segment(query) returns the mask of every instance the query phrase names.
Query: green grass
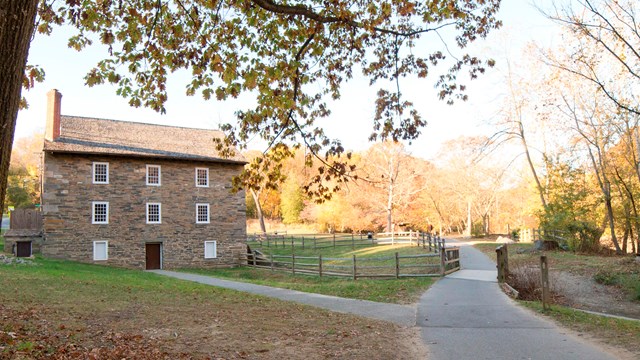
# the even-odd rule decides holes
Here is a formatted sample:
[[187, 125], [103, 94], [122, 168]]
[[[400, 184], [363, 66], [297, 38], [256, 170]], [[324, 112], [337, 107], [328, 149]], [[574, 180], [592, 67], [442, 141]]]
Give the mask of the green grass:
[[615, 346], [619, 346], [631, 351], [638, 353], [638, 345], [640, 342], [640, 321], [635, 321], [599, 316], [560, 306], [552, 305], [549, 311], [543, 311], [541, 302], [534, 302], [520, 301], [521, 304], [537, 312], [550, 317], [566, 327], [579, 332], [585, 332], [602, 340], [608, 344]]
[[410, 304], [415, 303], [423, 292], [436, 280], [432, 278], [408, 278], [383, 280], [379, 279], [359, 279], [355, 281], [351, 279], [331, 277], [320, 277], [313, 275], [295, 275], [278, 271], [272, 271], [265, 269], [257, 269], [246, 267], [227, 269], [197, 270], [187, 269], [183, 271], [227, 279], [306, 292], [349, 298], [389, 303]]
[[[189, 354], [189, 358], [237, 358], [239, 353], [251, 354], [250, 358], [260, 358], [266, 349], [272, 358], [284, 358], [297, 351], [324, 354], [323, 358], [332, 358], [345, 348], [353, 349], [353, 358], [374, 358], [379, 352], [383, 358], [392, 358], [392, 349], [399, 346], [396, 338], [399, 328], [389, 324], [332, 312], [283, 301], [166, 277], [147, 272], [36, 257], [30, 265], [20, 264], [0, 265], [0, 312], [3, 316], [0, 327], [0, 358], [43, 358], [70, 344], [79, 357], [89, 358], [90, 349], [101, 349], [102, 358], [187, 358], [183, 354]], [[168, 351], [168, 356], [145, 356], [149, 350]], [[329, 331], [350, 336], [326, 337]], [[7, 333], [15, 333], [17, 337], [9, 340]], [[120, 356], [105, 356], [111, 352]], [[276, 342], [278, 347], [268, 345]]]

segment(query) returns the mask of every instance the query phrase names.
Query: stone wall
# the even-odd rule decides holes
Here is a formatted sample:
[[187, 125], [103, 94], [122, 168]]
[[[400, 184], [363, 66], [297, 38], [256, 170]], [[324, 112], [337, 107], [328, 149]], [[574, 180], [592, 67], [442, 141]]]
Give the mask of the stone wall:
[[[145, 243], [162, 243], [162, 258], [163, 268], [236, 266], [242, 263], [246, 255], [246, 213], [244, 192], [231, 194], [231, 178], [242, 170], [243, 165], [207, 162], [163, 160], [138, 158], [45, 153], [44, 164], [42, 205], [44, 228], [44, 239], [42, 250], [43, 256], [135, 268], [145, 268]], [[92, 201], [109, 201], [109, 223], [105, 225], [92, 224]], [[92, 162], [109, 162], [109, 184], [92, 184], [92, 166]], [[148, 202], [161, 203], [161, 224], [146, 224], [146, 206]], [[146, 164], [161, 166], [161, 186], [146, 186]], [[196, 203], [210, 203], [210, 224], [196, 224]], [[108, 241], [108, 260], [93, 261], [93, 241]], [[209, 187], [195, 187], [195, 167], [209, 167]], [[217, 258], [204, 259], [204, 241], [217, 241]]]

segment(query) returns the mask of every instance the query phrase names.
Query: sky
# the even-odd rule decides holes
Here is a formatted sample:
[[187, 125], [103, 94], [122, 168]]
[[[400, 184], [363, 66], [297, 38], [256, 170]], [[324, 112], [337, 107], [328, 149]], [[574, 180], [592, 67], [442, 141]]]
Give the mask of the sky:
[[[211, 100], [207, 101], [197, 94], [191, 98], [185, 95], [185, 77], [180, 74], [169, 78], [167, 112], [162, 115], [150, 109], [130, 107], [125, 99], [116, 95], [116, 88], [110, 85], [84, 86], [84, 75], [105, 55], [99, 48], [88, 48], [79, 53], [66, 46], [69, 35], [63, 28], [58, 28], [49, 36], [38, 35], [33, 41], [29, 55], [29, 64], [39, 64], [46, 72], [45, 81], [29, 91], [22, 91], [30, 106], [18, 114], [15, 138], [27, 137], [36, 132], [44, 132], [46, 105], [46, 93], [55, 87], [63, 94], [61, 114], [177, 126], [216, 129], [221, 124], [234, 121], [237, 110], [250, 108], [253, 101], [251, 94], [243, 94], [238, 99], [222, 102]], [[490, 70], [479, 79], [468, 83], [470, 100], [466, 102], [458, 102], [451, 106], [437, 99], [433, 86], [436, 80], [432, 78], [403, 80], [402, 91], [415, 106], [428, 123], [419, 139], [408, 145], [412, 154], [427, 159], [434, 159], [444, 142], [463, 136], [490, 135], [494, 129], [487, 125], [496, 115], [501, 103], [504, 74], [503, 60], [506, 53], [516, 66], [522, 54], [521, 50], [529, 41], [535, 41], [544, 46], [552, 46], [556, 27], [525, 0], [505, 0], [498, 16], [503, 20], [503, 28], [493, 33], [485, 40], [479, 40], [472, 47], [481, 54], [490, 56], [497, 60], [497, 66]], [[370, 87], [366, 79], [356, 77], [343, 86], [341, 99], [328, 104], [333, 114], [321, 123], [328, 136], [341, 139], [346, 149], [358, 151], [369, 147], [368, 137], [371, 132], [374, 113], [375, 96], [379, 86]], [[257, 142], [248, 144], [248, 148], [264, 150], [265, 144]], [[544, 8], [552, 0], [539, 1]]]

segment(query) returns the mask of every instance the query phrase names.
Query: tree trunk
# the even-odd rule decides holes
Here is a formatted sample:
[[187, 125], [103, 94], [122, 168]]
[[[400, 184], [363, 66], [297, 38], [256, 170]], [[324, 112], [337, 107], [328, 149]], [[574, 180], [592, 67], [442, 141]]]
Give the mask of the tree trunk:
[[603, 190], [605, 197], [605, 203], [607, 211], [607, 216], [609, 221], [609, 225], [611, 233], [611, 238], [615, 248], [616, 254], [621, 254], [622, 252], [617, 239], [615, 232], [615, 219], [612, 204], [610, 189], [610, 183], [606, 182], [605, 188]]
[[521, 120], [518, 121], [519, 129], [520, 139], [523, 146], [528, 164], [535, 181], [539, 196], [544, 210], [548, 209], [546, 201], [544, 194], [544, 190], [539, 179], [538, 175], [530, 155], [527, 142], [526, 141], [524, 131], [524, 127]]
[[255, 203], [261, 231], [266, 234], [266, 228], [264, 220], [264, 218], [258, 194], [252, 189], [250, 189], [250, 192]]
[[0, 216], [3, 212], [7, 185], [8, 173], [16, 121], [21, 97], [22, 81], [27, 60], [31, 37], [34, 29], [38, 0], [3, 0], [0, 4], [0, 141]]

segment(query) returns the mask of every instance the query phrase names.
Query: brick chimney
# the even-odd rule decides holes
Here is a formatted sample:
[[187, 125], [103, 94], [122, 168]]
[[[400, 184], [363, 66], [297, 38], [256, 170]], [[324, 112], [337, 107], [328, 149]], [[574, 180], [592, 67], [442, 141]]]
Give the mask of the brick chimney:
[[46, 116], [45, 139], [49, 141], [54, 141], [58, 139], [60, 135], [60, 121], [61, 101], [62, 95], [57, 89], [51, 89], [47, 94], [47, 112]]

